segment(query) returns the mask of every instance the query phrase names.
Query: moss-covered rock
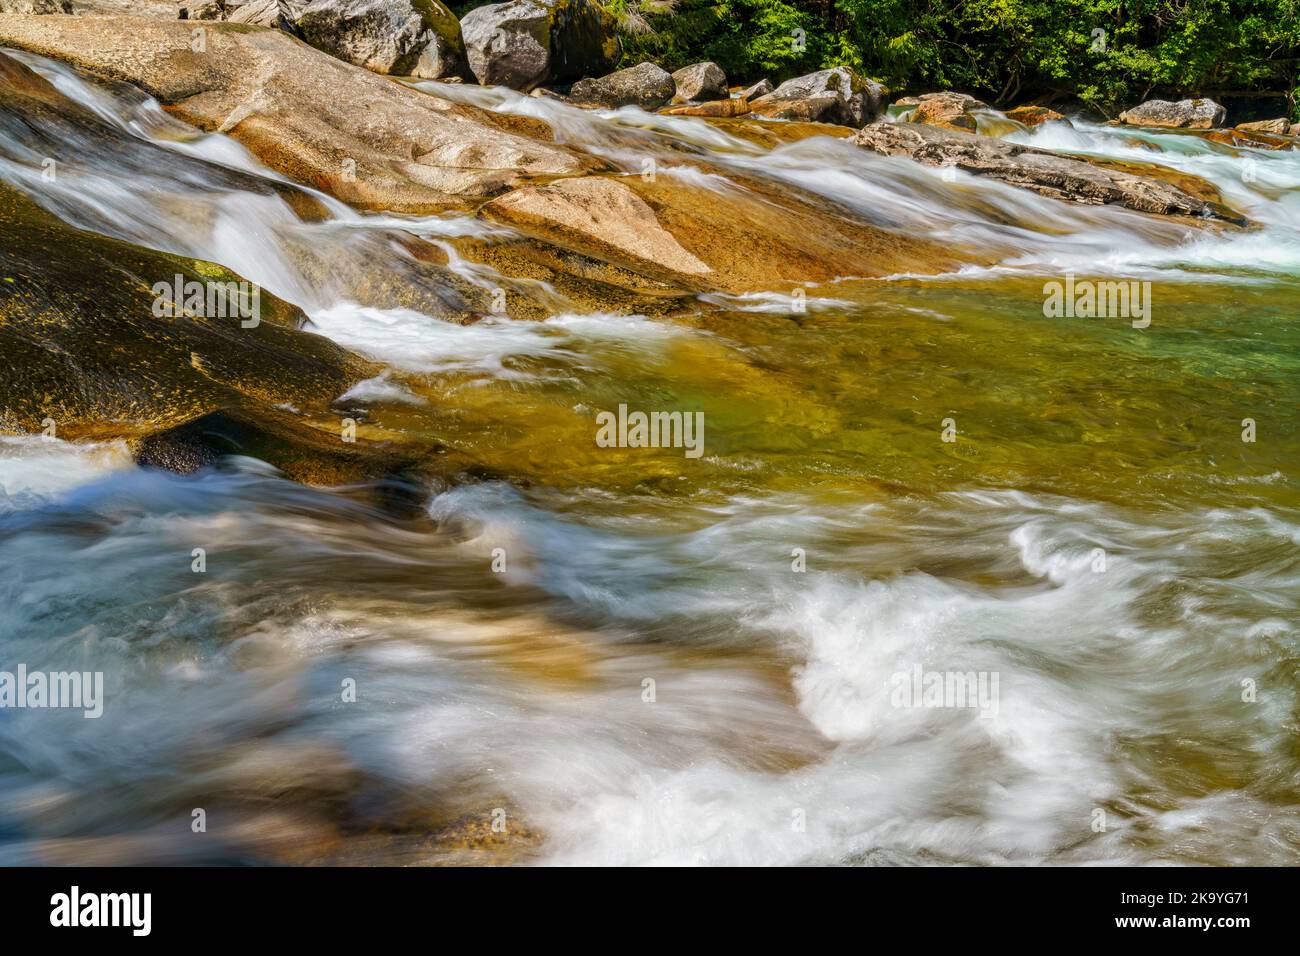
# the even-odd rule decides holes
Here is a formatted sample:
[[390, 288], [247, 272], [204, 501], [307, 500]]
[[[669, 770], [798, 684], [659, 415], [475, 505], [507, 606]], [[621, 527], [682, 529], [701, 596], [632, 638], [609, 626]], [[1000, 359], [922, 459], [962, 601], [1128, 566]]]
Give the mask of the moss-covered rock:
[[617, 63], [621, 50], [613, 17], [595, 0], [516, 0], [474, 8], [460, 20], [470, 68], [479, 82], [485, 85], [504, 85], [524, 92], [548, 81], [563, 81], [605, 73]]

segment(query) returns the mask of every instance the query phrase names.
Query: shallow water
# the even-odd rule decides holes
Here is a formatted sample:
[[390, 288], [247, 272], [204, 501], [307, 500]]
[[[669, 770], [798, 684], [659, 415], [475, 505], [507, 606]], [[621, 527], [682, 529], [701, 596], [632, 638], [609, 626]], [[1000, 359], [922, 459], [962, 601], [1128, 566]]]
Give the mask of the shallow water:
[[[350, 274], [391, 269], [395, 282], [429, 282], [390, 240], [403, 232], [442, 242], [454, 265], [462, 237], [492, 238], [475, 219], [360, 216], [317, 194], [327, 219], [304, 223], [280, 195], [233, 185], [224, 169], [279, 182], [230, 139], [182, 130], [150, 101], [97, 87], [59, 66], [23, 57], [123, 129], [177, 155], [178, 165], [72, 167], [48, 190], [36, 155], [0, 140], [0, 175], [70, 222], [156, 248], [216, 260], [304, 308], [315, 331], [388, 366], [352, 391], [375, 428], [449, 446], [496, 479], [425, 487], [419, 514], [386, 512], [364, 488], [309, 489], [246, 457], [185, 478], [135, 467], [126, 448], [21, 436], [0, 440], [0, 669], [103, 671], [105, 713], [0, 709], [0, 862], [603, 863], [1300, 863], [1297, 636], [1300, 589], [1300, 368], [1300, 157], [1082, 124], [1014, 135], [1038, 145], [1169, 165], [1210, 179], [1258, 228], [1216, 234], [1111, 208], [1073, 208], [1003, 186], [872, 156], [825, 136], [766, 150], [696, 119], [587, 111], [504, 91], [419, 84], [422, 90], [547, 119], [558, 134], [638, 174], [650, 157], [662, 172], [725, 194], [748, 178], [802, 186], [890, 228], [994, 253], [998, 264], [938, 277], [900, 276], [705, 300], [675, 318], [577, 314], [553, 290], [521, 284], [553, 317], [446, 324], [370, 284], [361, 303]], [[1149, 280], [1151, 320], [1045, 317], [1044, 284], [1066, 276]], [[596, 414], [618, 408], [704, 413], [703, 451], [598, 447]], [[915, 672], [997, 675], [985, 706], [906, 706], [897, 695]], [[457, 274], [486, 290], [501, 279], [465, 261]], [[481, 847], [464, 836], [496, 819], [506, 828]], [[191, 832], [194, 809], [206, 811], [207, 833]]]

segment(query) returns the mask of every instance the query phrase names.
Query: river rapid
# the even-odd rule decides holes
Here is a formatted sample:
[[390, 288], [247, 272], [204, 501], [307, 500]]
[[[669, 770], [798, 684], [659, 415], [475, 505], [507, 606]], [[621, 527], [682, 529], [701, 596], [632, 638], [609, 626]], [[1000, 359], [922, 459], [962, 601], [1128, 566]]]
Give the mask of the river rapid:
[[[166, 147], [177, 165], [137, 164], [69, 142], [85, 159], [50, 182], [25, 135], [0, 126], [0, 177], [70, 224], [162, 251], [216, 261], [305, 310], [312, 330], [380, 364], [383, 372], [351, 389], [374, 427], [448, 447], [482, 466], [475, 477], [414, 489], [415, 509], [387, 509], [364, 487], [308, 488], [243, 455], [186, 476], [137, 466], [125, 444], [0, 437], [0, 669], [103, 672], [104, 712], [0, 710], [0, 863], [1070, 864], [1300, 864], [1300, 486], [1300, 152], [1229, 148], [1200, 138], [1076, 122], [1008, 133], [1028, 145], [1168, 166], [1207, 179], [1254, 228], [1207, 230], [1114, 208], [1072, 206], [991, 181], [877, 156], [830, 135], [766, 145], [695, 118], [580, 109], [503, 89], [416, 83], [423, 92], [548, 121], [557, 136], [631, 173], [675, 177], [726, 202], [752, 178], [812, 191], [888, 229], [980, 251], [993, 265], [706, 298], [671, 318], [583, 312], [546, 284], [507, 279], [459, 250], [509, 232], [468, 216], [365, 215], [306, 188], [326, 214], [304, 221], [279, 192], [237, 189], [229, 170], [287, 186], [230, 138], [188, 128], [137, 91], [100, 85], [53, 61], [12, 53], [127, 135]], [[550, 318], [453, 324], [357, 290], [359, 274], [408, 275], [401, 234], [434, 241], [465, 281], [534, 298]], [[1045, 315], [1046, 284], [1067, 280], [1149, 282], [1149, 322]], [[703, 449], [602, 447], [594, 416], [619, 408], [703, 415]], [[923, 699], [929, 674], [974, 676], [978, 700]]]

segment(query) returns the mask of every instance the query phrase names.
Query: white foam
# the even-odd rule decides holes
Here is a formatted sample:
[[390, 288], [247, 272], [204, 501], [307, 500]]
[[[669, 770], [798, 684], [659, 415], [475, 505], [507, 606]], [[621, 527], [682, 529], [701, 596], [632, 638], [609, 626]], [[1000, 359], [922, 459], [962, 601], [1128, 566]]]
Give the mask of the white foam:
[[385, 373], [370, 379], [359, 382], [338, 398], [339, 402], [348, 401], [411, 404], [426, 404], [427, 400], [400, 383], [394, 381]]
[[133, 467], [133, 459], [125, 443], [73, 443], [45, 437], [0, 436], [0, 498], [5, 499], [0, 508], [25, 507], [88, 482], [111, 472]]
[[540, 323], [493, 316], [467, 326], [445, 322], [409, 309], [381, 309], [343, 303], [312, 313], [313, 330], [349, 348], [403, 370], [425, 372], [466, 372], [497, 379], [527, 379], [533, 375], [508, 366], [508, 359], [527, 357], [571, 364], [591, 361], [583, 352], [583, 343], [607, 341], [639, 349], [658, 350], [665, 341], [688, 332], [641, 316], [624, 316], [611, 314], [559, 315]]

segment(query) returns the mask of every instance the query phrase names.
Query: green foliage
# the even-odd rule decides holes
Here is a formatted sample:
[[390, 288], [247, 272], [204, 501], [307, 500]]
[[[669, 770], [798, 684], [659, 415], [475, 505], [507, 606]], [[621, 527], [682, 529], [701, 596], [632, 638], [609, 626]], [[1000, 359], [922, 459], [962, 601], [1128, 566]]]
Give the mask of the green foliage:
[[838, 0], [850, 43], [863, 51], [864, 63], [898, 84], [919, 88], [956, 87], [1002, 100], [1049, 94], [1073, 96], [1105, 110], [1151, 95], [1220, 95], [1227, 91], [1270, 90], [1287, 95], [1295, 88], [1300, 50], [1300, 6], [1296, 0], [965, 0], [953, 6], [938, 0]]
[[[672, 15], [644, 15], [648, 31], [624, 33], [624, 66], [650, 59], [670, 71], [700, 60], [713, 60], [734, 77], [789, 76], [819, 68], [831, 40], [820, 18], [794, 4], [777, 0], [680, 0]], [[619, 0], [619, 7], [634, 0]]]
[[[1293, 116], [1300, 77], [1300, 0], [800, 0], [679, 0], [673, 13], [644, 12], [637, 30], [624, 33], [625, 66], [648, 58], [670, 69], [703, 59], [715, 60], [739, 83], [767, 75], [774, 81], [824, 66], [848, 64], [900, 91], [964, 90], [1001, 103], [1045, 96], [1075, 98], [1106, 113], [1149, 96], [1186, 96], [1265, 91], [1289, 97]], [[651, 6], [644, 0], [611, 0], [617, 10]], [[805, 31], [803, 48], [794, 42], [797, 30]]]
[[[649, 59], [670, 70], [705, 59], [719, 63], [736, 83], [767, 77], [776, 81], [826, 66], [846, 64], [884, 82], [898, 93], [956, 89], [1004, 104], [1042, 97], [1073, 98], [1108, 114], [1150, 96], [1178, 97], [1259, 91], [1288, 98], [1293, 119], [1300, 119], [1300, 0], [602, 0], [619, 20], [624, 47], [623, 67]], [[458, 15], [483, 2], [452, 4]], [[1103, 44], [1093, 31], [1105, 31]]]

